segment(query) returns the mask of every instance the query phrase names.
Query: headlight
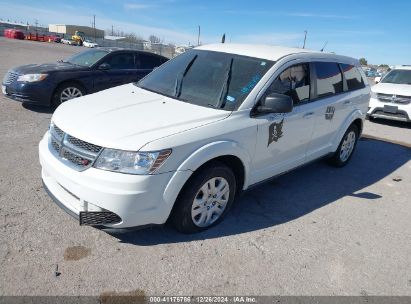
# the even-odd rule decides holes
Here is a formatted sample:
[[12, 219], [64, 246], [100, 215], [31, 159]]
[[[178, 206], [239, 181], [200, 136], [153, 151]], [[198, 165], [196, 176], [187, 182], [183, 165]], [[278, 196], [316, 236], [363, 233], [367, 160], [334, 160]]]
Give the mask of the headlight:
[[370, 93], [370, 97], [376, 99], [377, 99], [377, 93], [376, 93], [372, 91]]
[[47, 74], [23, 74], [25, 75], [20, 75], [17, 79], [17, 81], [22, 82], [36, 82], [44, 80], [47, 76]]
[[138, 152], [109, 149], [104, 149], [93, 166], [96, 168], [111, 171], [132, 174], [137, 174], [141, 175], [146, 174], [152, 174], [164, 163], [171, 153], [171, 150], [166, 150], [154, 152]]

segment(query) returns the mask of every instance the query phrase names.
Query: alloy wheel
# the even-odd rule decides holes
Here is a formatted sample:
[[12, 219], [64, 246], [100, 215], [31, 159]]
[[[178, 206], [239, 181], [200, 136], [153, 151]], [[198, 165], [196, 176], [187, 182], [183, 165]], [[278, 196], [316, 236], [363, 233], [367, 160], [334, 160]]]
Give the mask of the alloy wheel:
[[60, 97], [60, 102], [62, 103], [66, 101], [74, 98], [81, 97], [83, 94], [80, 89], [79, 89], [75, 87], [67, 87], [61, 92]]
[[343, 162], [347, 161], [351, 154], [354, 148], [356, 140], [356, 134], [352, 129], [345, 137], [340, 150], [340, 158], [342, 162]]

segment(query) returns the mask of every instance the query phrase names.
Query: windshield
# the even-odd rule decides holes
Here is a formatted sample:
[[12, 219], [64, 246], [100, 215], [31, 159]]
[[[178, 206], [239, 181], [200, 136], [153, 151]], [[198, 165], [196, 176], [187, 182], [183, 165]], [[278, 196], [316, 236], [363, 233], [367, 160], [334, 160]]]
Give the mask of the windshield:
[[381, 82], [384, 83], [404, 84], [408, 84], [411, 85], [411, 70], [403, 70], [397, 69], [391, 71], [385, 76]]
[[106, 55], [108, 54], [108, 52], [103, 50], [87, 50], [89, 51], [82, 52], [71, 57], [65, 61], [73, 64], [90, 67]]
[[230, 111], [236, 110], [267, 71], [273, 66], [274, 62], [268, 60], [225, 53], [197, 50], [189, 50], [173, 59], [155, 70], [135, 85], [144, 89], [196, 105], [209, 107], [213, 107]]

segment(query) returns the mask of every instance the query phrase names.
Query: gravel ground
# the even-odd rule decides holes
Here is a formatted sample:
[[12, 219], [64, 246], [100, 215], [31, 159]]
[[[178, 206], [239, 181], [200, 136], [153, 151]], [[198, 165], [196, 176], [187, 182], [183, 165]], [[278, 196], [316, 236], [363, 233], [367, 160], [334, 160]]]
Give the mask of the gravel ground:
[[[408, 125], [382, 122], [366, 122], [365, 135], [378, 138], [361, 140], [350, 164], [343, 169], [335, 169], [320, 161], [278, 178], [244, 194], [223, 223], [207, 232], [188, 236], [179, 234], [169, 227], [160, 227], [137, 231], [110, 233], [88, 227], [82, 227], [55, 205], [42, 188], [37, 148], [38, 142], [48, 127], [51, 114], [47, 109], [23, 106], [19, 103], [0, 96], [0, 295], [109, 295], [113, 294], [188, 295], [411, 295], [411, 208], [410, 204], [411, 156], [411, 129]], [[81, 50], [77, 47], [0, 38], [0, 78], [10, 67], [28, 63], [38, 63], [57, 60]], [[61, 275], [55, 277], [56, 264]]]

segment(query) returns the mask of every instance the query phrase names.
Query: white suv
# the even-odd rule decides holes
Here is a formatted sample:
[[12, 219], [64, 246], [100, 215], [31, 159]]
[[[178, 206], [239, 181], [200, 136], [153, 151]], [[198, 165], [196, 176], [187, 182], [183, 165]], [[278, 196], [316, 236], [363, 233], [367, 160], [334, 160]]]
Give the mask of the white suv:
[[385, 75], [380, 82], [371, 88], [372, 91], [367, 116], [369, 118], [380, 118], [400, 121], [411, 122], [411, 66], [397, 66], [386, 75]]
[[348, 57], [305, 50], [270, 46], [227, 44], [216, 44], [199, 47], [181, 54], [155, 70], [139, 82], [125, 85], [75, 99], [62, 104], [54, 113], [49, 130], [39, 144], [39, 154], [45, 188], [56, 202], [83, 225], [98, 225], [115, 228], [162, 224], [170, 219], [179, 231], [187, 233], [204, 230], [222, 220], [239, 192], [270, 178], [327, 155], [336, 166], [343, 166], [349, 161], [361, 132], [369, 98], [369, 86], [357, 60]]

